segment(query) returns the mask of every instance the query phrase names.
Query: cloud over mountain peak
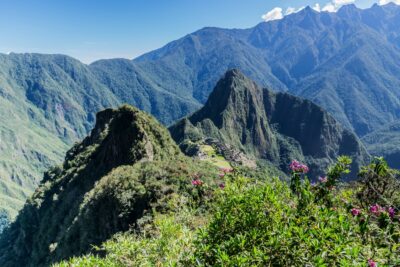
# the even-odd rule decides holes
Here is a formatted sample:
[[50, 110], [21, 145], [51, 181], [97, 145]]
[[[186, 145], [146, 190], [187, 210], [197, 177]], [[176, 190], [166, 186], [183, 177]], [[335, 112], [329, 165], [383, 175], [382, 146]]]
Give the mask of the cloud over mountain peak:
[[[265, 22], [283, 19], [284, 17], [298, 12], [304, 9], [305, 8], [304, 6], [300, 7], [291, 7], [291, 6], [287, 8], [285, 12], [283, 12], [283, 8], [281, 7], [276, 7], [269, 11], [263, 15], [261, 17]], [[311, 8], [316, 11], [319, 12], [337, 12], [342, 6], [354, 3], [357, 0], [333, 0], [324, 5], [319, 4], [321, 3], [315, 3]], [[390, 0], [380, 0], [380, 4], [384, 4], [390, 2]], [[396, 0], [393, 2], [399, 2], [400, 4], [400, 0]]]

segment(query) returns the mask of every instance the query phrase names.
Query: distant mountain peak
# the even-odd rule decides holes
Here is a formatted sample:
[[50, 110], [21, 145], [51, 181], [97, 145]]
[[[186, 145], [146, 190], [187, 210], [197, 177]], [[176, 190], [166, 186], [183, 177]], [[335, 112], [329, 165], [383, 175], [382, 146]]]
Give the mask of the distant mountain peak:
[[339, 12], [347, 11], [362, 10], [360, 9], [353, 3], [351, 4], [344, 5], [337, 11]]
[[399, 4], [394, 3], [396, 2], [391, 1], [383, 5], [379, 5], [382, 7], [386, 7], [393, 8], [399, 7]]
[[[231, 93], [235, 91], [252, 90], [256, 90], [257, 86], [254, 82], [247, 77], [238, 69], [232, 69], [227, 71], [224, 75], [219, 81], [214, 91], [216, 92], [225, 91], [229, 93]], [[247, 86], [251, 84], [252, 86]], [[224, 86], [219, 86], [219, 85], [223, 85]]]
[[361, 9], [360, 9], [354, 4], [343, 5], [338, 11], [337, 10], [338, 16], [345, 17], [352, 19], [356, 19], [356, 16], [359, 16]]
[[299, 13], [312, 13], [314, 14], [319, 13], [317, 11], [313, 9], [310, 5], [308, 5], [303, 9], [298, 12]]
[[187, 118], [170, 128], [171, 133], [176, 142], [181, 144], [189, 140], [193, 142], [200, 139], [214, 138], [254, 157], [270, 161], [278, 166], [283, 170], [287, 170], [288, 163], [295, 158], [307, 161], [314, 170], [312, 175], [323, 175], [322, 171], [340, 155], [344, 154], [352, 156], [355, 160], [354, 166], [356, 170], [368, 157], [368, 153], [355, 135], [341, 126], [334, 118], [321, 108], [312, 102], [284, 93], [274, 93], [261, 87], [237, 70], [230, 70], [223, 76], [214, 89], [204, 107]]
[[208, 99], [203, 108], [194, 114], [192, 118], [193, 121], [200, 120], [201, 118], [208, 117], [215, 121], [219, 127], [222, 127], [224, 113], [243, 109], [245, 105], [249, 104], [254, 105], [259, 105], [257, 96], [261, 96], [262, 92], [258, 85], [247, 77], [238, 69], [231, 69], [226, 72], [218, 82]]
[[398, 10], [399, 10], [400, 6], [400, 5], [393, 2], [390, 2], [386, 4], [381, 6], [381, 8], [388, 12], [394, 12]]
[[230, 77], [234, 77], [238, 76], [242, 78], [246, 78], [242, 72], [238, 69], [236, 68], [234, 68], [229, 70], [225, 73], [225, 77], [229, 78]]

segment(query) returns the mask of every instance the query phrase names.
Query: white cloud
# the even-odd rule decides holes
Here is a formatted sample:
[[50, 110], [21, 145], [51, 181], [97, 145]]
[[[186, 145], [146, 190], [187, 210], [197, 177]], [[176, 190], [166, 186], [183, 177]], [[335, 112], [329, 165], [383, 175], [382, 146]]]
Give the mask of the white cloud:
[[355, 2], [355, 0], [333, 0], [333, 4], [336, 6], [340, 6], [350, 4]]
[[[346, 5], [354, 3], [357, 0], [332, 0], [332, 1], [326, 4], [321, 10], [327, 12], [336, 12], [344, 5]], [[398, 0], [397, 0], [395, 1], [400, 1]]]
[[321, 7], [319, 3], [317, 3], [311, 8], [314, 10], [318, 12], [321, 12]]
[[379, 5], [385, 5], [392, 2], [393, 3], [398, 4], [396, 5], [400, 5], [400, 0], [380, 0], [379, 3]]
[[[294, 7], [288, 7], [284, 13], [282, 7], [275, 7], [275, 8], [263, 15], [262, 14], [262, 19], [267, 22], [268, 21], [278, 20], [283, 18], [288, 15], [296, 13], [304, 9], [305, 7], [296, 8]], [[311, 8], [316, 11], [319, 12], [336, 12], [344, 5], [355, 3], [358, 0], [330, 0], [329, 2], [324, 5], [322, 5], [319, 3], [315, 3]], [[379, 3], [382, 5], [386, 4], [390, 2], [394, 2], [400, 4], [400, 0], [379, 0]]]
[[268, 21], [278, 20], [283, 18], [283, 9], [279, 7], [277, 7], [275, 8], [263, 15], [262, 14], [262, 19], [267, 22]]
[[334, 4], [333, 3], [329, 3], [325, 5], [322, 9], [322, 11], [327, 12], [336, 12], [337, 10]]
[[289, 15], [295, 13], [296, 9], [297, 8], [290, 7], [288, 8], [287, 9], [285, 13], [285, 15]]
[[297, 8], [297, 9], [293, 7], [291, 7], [287, 8], [286, 13], [285, 11], [285, 16], [292, 14], [297, 13], [304, 9], [306, 7], [302, 6], [304, 7]]

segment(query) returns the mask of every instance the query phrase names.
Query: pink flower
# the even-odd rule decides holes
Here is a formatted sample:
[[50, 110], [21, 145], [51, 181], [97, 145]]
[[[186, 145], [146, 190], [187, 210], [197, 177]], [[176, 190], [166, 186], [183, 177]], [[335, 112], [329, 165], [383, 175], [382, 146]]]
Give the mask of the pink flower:
[[309, 170], [308, 166], [305, 166], [307, 165], [301, 163], [296, 160], [293, 160], [289, 166], [290, 169], [294, 172], [304, 173], [304, 174], [309, 172]]
[[299, 169], [300, 164], [297, 160], [293, 160], [290, 164], [289, 166], [292, 171], [297, 171], [298, 167]]
[[395, 209], [392, 207], [391, 206], [388, 210], [389, 215], [391, 219], [393, 219], [395, 215]]
[[353, 216], [357, 216], [360, 215], [361, 211], [360, 210], [356, 208], [352, 208], [351, 211], [351, 212]]
[[371, 267], [377, 267], [378, 266], [376, 262], [375, 262], [371, 259], [369, 259], [368, 262], [368, 266]]
[[327, 183], [328, 180], [327, 177], [319, 177], [319, 181], [322, 183]]
[[225, 175], [225, 173], [220, 173], [219, 176], [221, 178], [223, 178]]
[[194, 179], [196, 180], [192, 180], [192, 182], [191, 182], [193, 186], [202, 186], [203, 185], [203, 181], [199, 179]]
[[219, 184], [219, 188], [222, 189], [226, 188], [225, 187], [225, 185], [226, 184], [223, 183]]
[[370, 212], [376, 215], [379, 215], [381, 211], [381, 207], [377, 204], [375, 204], [370, 207]]

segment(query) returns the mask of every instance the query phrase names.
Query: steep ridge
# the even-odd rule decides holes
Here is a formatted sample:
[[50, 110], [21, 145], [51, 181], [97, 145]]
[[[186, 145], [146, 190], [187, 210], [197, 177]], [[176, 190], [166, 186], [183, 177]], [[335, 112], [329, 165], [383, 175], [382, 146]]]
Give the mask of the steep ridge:
[[155, 209], [160, 212], [168, 208], [168, 199], [190, 187], [190, 176], [194, 173], [204, 174], [213, 172], [210, 166], [192, 164], [192, 160], [183, 156], [166, 129], [150, 116], [132, 107], [124, 106], [116, 110], [108, 109], [98, 113], [96, 125], [90, 135], [67, 152], [63, 166], [55, 168], [46, 173], [41, 184], [32, 197], [27, 202], [14, 223], [3, 234], [0, 241], [0, 266], [46, 266], [53, 262], [90, 251], [92, 245], [99, 244], [111, 237], [114, 233], [138, 227], [137, 220]]
[[286, 171], [291, 160], [296, 159], [307, 162], [313, 171], [310, 175], [312, 179], [316, 179], [318, 175], [323, 175], [327, 167], [340, 155], [347, 155], [352, 157], [354, 161], [353, 167], [356, 171], [369, 157], [364, 147], [356, 136], [351, 132], [343, 128], [334, 118], [321, 108], [309, 101], [284, 93], [275, 93], [266, 89], [262, 89], [237, 70], [231, 70], [220, 80], [203, 108], [169, 128], [172, 136], [178, 143], [195, 142], [207, 138], [215, 138], [259, 159], [265, 159]]

